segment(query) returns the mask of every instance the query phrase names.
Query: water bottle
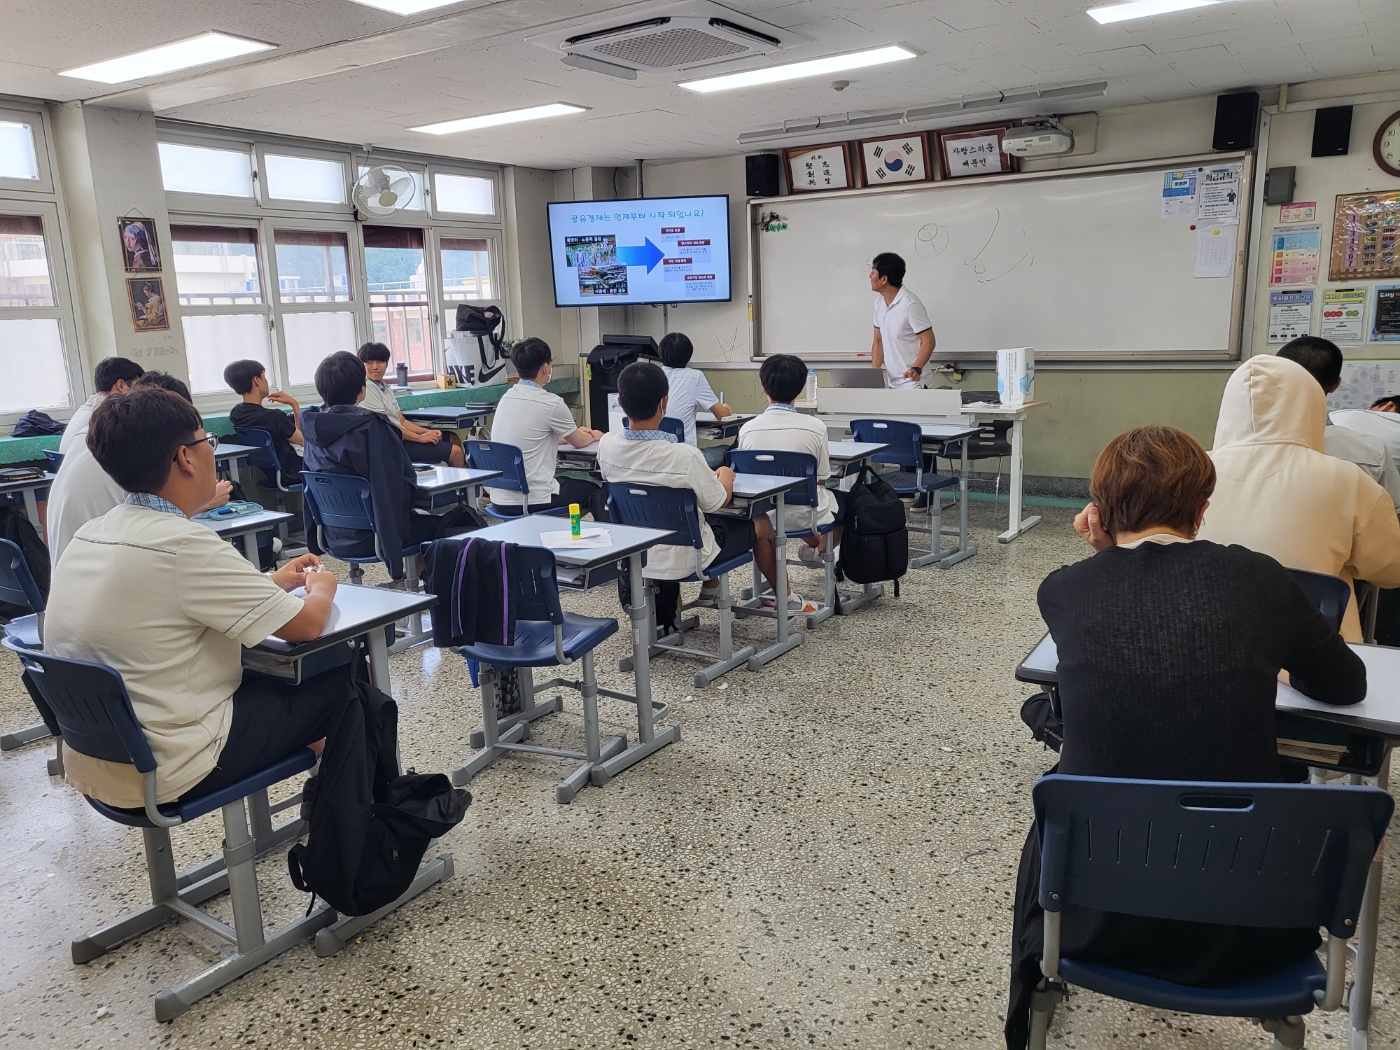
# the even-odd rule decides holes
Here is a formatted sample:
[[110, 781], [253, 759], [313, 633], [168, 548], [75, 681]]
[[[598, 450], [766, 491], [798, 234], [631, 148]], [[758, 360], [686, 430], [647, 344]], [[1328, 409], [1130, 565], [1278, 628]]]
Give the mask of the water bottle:
[[401, 387], [408, 386], [408, 381], [409, 373], [408, 366], [404, 363], [399, 363], [396, 368], [397, 380], [397, 385]]
[[581, 539], [581, 512], [580, 505], [572, 502], [569, 506], [570, 536], [572, 540], [577, 540]]
[[806, 400], [810, 402], [815, 402], [817, 398], [817, 373], [815, 369], [809, 369], [807, 380], [807, 385]]

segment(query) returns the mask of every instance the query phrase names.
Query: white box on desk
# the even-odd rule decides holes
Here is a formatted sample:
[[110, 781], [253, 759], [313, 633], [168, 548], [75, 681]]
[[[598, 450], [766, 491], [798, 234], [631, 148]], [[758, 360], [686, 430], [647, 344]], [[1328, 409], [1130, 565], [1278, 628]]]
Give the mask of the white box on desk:
[[997, 350], [997, 385], [1000, 404], [1008, 406], [1021, 406], [1033, 400], [1034, 368], [1034, 351], [1032, 347], [1021, 347]]
[[926, 417], [956, 417], [962, 413], [961, 394], [955, 390], [935, 390], [915, 388], [889, 389], [819, 387], [817, 391], [817, 409], [819, 413], [835, 413], [882, 418]]

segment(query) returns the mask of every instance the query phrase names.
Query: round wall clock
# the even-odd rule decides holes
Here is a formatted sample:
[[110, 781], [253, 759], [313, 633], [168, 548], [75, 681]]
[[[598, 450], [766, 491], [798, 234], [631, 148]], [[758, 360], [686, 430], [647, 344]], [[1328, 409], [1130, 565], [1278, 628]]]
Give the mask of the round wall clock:
[[1377, 131], [1373, 145], [1374, 158], [1379, 167], [1394, 177], [1400, 177], [1400, 112], [1396, 112], [1383, 121]]

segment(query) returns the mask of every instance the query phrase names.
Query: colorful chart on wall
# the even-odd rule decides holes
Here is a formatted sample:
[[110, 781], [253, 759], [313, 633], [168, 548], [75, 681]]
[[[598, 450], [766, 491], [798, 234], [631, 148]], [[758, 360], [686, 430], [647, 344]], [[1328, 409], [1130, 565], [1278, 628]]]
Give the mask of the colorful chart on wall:
[[1270, 285], [1310, 286], [1317, 284], [1320, 261], [1321, 227], [1317, 225], [1279, 226], [1274, 228], [1271, 241]]
[[1400, 191], [1342, 195], [1337, 197], [1333, 232], [1329, 279], [1333, 281], [1392, 278], [1400, 277]]

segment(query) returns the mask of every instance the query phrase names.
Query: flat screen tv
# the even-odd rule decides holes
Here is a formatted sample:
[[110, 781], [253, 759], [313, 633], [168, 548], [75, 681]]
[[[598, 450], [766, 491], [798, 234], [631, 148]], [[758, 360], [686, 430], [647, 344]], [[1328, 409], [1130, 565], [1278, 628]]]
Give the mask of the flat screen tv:
[[549, 203], [548, 212], [555, 305], [564, 307], [640, 304], [670, 304], [730, 301], [731, 291], [728, 194], [711, 196]]

